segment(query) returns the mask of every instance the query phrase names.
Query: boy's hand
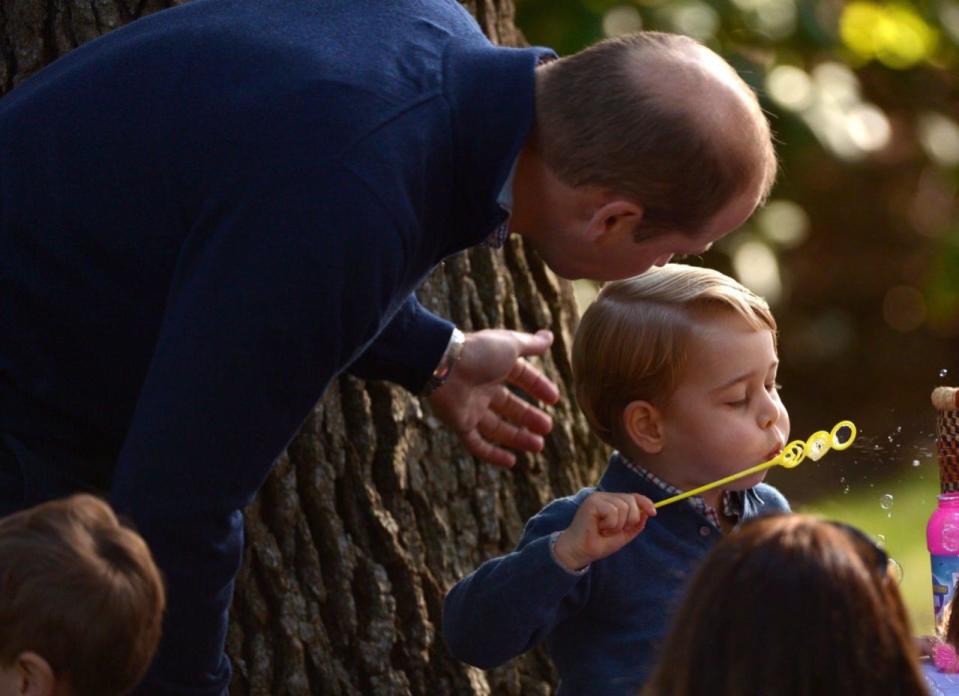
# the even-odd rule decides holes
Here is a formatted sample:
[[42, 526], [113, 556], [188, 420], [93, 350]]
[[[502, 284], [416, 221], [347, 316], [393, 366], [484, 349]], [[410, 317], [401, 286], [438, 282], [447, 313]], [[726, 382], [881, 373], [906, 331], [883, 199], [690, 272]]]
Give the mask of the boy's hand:
[[639, 494], [595, 492], [586, 498], [578, 510], [569, 527], [558, 536], [554, 549], [555, 556], [569, 570], [578, 570], [595, 561], [615, 553], [638, 535], [644, 528], [648, 518], [657, 515], [651, 500]]

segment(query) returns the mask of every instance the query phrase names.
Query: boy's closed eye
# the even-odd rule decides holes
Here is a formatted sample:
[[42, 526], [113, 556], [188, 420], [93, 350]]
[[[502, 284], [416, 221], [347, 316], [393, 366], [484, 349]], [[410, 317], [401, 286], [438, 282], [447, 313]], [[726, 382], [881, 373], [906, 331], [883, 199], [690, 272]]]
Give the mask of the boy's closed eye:
[[726, 399], [724, 403], [728, 406], [733, 407], [743, 407], [749, 403], [749, 397], [748, 393], [745, 393], [740, 396], [733, 395]]
[[[743, 407], [749, 404], [750, 398], [749, 392], [747, 390], [745, 393], [732, 395], [723, 401], [727, 406], [734, 407]], [[774, 382], [763, 385], [767, 392], [772, 393], [780, 391], [782, 387], [779, 383]]]

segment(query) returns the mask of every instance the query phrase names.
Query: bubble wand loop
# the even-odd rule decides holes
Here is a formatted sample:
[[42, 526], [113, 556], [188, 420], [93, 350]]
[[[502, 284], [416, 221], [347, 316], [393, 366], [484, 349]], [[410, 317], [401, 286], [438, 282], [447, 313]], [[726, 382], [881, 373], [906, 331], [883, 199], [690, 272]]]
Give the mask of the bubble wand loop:
[[850, 421], [845, 420], [836, 424], [830, 432], [818, 431], [810, 436], [806, 441], [796, 440], [787, 444], [781, 453], [770, 460], [718, 480], [660, 501], [654, 504], [655, 509], [670, 504], [779, 465], [789, 469], [797, 467], [808, 456], [816, 462], [831, 449], [839, 451], [847, 449], [855, 440], [857, 432], [856, 426]]

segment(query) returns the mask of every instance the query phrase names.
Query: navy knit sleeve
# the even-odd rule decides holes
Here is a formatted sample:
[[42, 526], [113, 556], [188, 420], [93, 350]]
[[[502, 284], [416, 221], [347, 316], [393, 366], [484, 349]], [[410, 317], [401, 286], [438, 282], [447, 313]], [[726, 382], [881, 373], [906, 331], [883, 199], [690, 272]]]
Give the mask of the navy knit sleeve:
[[414, 393], [421, 391], [445, 352], [453, 329], [453, 324], [431, 313], [416, 300], [415, 296], [410, 295], [388, 325], [367, 349], [349, 368], [350, 373], [364, 379], [384, 379], [401, 385]]
[[552, 629], [584, 606], [589, 596], [590, 574], [570, 572], [559, 565], [550, 550], [550, 534], [567, 528], [582, 500], [591, 490], [586, 489], [573, 498], [560, 499], [550, 504], [528, 522], [522, 538], [514, 552], [488, 561], [453, 587], [445, 599], [443, 617], [444, 638], [451, 653], [458, 659], [484, 669], [493, 668], [531, 649], [547, 636]]
[[273, 171], [211, 205], [202, 212], [180, 254], [156, 346], [117, 465], [111, 495], [116, 510], [131, 517], [151, 548], [169, 588], [161, 648], [142, 693], [210, 696], [224, 694], [230, 679], [230, 665], [223, 651], [235, 575], [241, 562], [243, 533], [241, 513], [332, 378], [354, 360], [409, 292], [401, 288], [403, 250], [382, 209], [372, 207], [360, 185], [345, 177], [337, 181], [338, 199], [315, 195], [318, 173]]

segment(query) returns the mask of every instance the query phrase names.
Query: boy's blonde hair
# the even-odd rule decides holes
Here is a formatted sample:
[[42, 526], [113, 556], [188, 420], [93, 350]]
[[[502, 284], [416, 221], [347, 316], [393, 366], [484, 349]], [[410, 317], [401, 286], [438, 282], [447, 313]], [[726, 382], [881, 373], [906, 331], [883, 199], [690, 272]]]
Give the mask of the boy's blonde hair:
[[108, 505], [95, 497], [82, 494], [36, 506], [0, 520], [0, 665], [13, 665], [20, 654], [30, 650], [46, 660], [57, 677], [66, 680], [75, 696], [118, 696], [130, 690], [142, 678], [156, 650], [160, 635], [165, 596], [160, 574], [142, 537], [121, 525]]
[[691, 336], [697, 323], [716, 312], [727, 312], [741, 317], [757, 330], [771, 330], [775, 338], [777, 327], [767, 302], [733, 279], [712, 269], [667, 263], [663, 268], [655, 267], [644, 274], [604, 285], [597, 298], [584, 314], [577, 330], [572, 353], [575, 392], [578, 403], [596, 434], [610, 445], [621, 448], [624, 444], [622, 415], [629, 402], [640, 400], [663, 405], [673, 393], [685, 369]]

